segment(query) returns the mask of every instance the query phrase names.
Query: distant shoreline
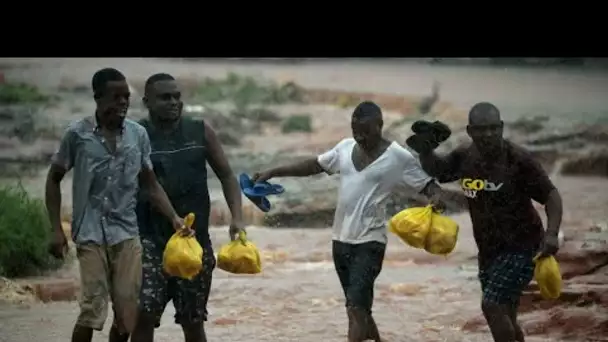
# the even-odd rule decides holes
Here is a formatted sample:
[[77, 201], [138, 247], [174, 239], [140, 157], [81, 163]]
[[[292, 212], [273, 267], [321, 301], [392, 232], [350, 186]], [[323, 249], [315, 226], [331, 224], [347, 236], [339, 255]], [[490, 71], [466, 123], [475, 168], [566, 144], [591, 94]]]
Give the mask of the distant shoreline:
[[460, 65], [467, 66], [488, 66], [528, 67], [582, 69], [608, 69], [608, 58], [374, 58], [332, 57], [334, 58], [176, 58], [182, 60], [189, 61], [220, 62], [220, 63], [233, 62], [238, 63], [247, 62], [265, 64], [311, 64], [317, 62], [327, 63], [332, 61], [339, 62], [359, 62], [371, 63], [369, 62], [388, 63], [427, 64], [456, 66]]

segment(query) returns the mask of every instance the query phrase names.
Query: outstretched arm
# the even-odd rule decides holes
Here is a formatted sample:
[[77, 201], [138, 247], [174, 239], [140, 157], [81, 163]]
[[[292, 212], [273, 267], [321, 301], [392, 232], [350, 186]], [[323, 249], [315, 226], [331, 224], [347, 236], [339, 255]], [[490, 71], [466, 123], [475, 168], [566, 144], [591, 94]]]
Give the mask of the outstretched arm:
[[432, 151], [424, 152], [419, 155], [420, 162], [422, 167], [425, 172], [434, 177], [441, 183], [447, 183], [455, 181], [459, 178], [459, 172], [462, 156], [462, 149], [456, 149], [446, 156], [444, 157], [439, 156]]
[[253, 182], [260, 181], [265, 181], [271, 178], [278, 177], [304, 177], [319, 174], [323, 172], [330, 174], [340, 173], [340, 150], [347, 140], [345, 139], [330, 150], [316, 157], [311, 157], [299, 162], [271, 169], [255, 174], [252, 178]]
[[437, 200], [438, 200], [442, 193], [442, 188], [434, 181], [430, 181], [421, 192], [424, 195], [432, 201]]
[[322, 173], [324, 170], [319, 163], [316, 157], [312, 157], [306, 159], [302, 161], [291, 164], [270, 169], [264, 172], [260, 173], [261, 176], [263, 174], [269, 178], [268, 179], [276, 177], [304, 177]]
[[404, 150], [404, 167], [402, 179], [403, 183], [417, 190], [426, 197], [428, 198], [430, 203], [434, 205], [438, 209], [444, 209], [445, 205], [443, 200], [444, 196], [444, 192], [440, 186], [436, 183], [435, 179], [424, 170], [414, 156], [406, 150]]

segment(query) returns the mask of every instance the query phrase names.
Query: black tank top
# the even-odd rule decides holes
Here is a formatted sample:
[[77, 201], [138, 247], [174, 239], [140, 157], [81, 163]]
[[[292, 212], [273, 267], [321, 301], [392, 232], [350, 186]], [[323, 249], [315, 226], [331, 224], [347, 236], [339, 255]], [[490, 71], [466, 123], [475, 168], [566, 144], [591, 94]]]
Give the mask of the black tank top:
[[[194, 228], [197, 239], [204, 248], [211, 248], [208, 226], [210, 207], [210, 201], [207, 180], [206, 158], [207, 154], [204, 121], [183, 117], [175, 130], [169, 133], [157, 130], [149, 120], [145, 119], [139, 122], [147, 130], [151, 144], [151, 159], [157, 179], [167, 194], [178, 215], [183, 217], [192, 211], [196, 215]], [[152, 206], [145, 191], [140, 191], [140, 198], [136, 208], [141, 235], [158, 243], [163, 247], [174, 232], [169, 220]]]

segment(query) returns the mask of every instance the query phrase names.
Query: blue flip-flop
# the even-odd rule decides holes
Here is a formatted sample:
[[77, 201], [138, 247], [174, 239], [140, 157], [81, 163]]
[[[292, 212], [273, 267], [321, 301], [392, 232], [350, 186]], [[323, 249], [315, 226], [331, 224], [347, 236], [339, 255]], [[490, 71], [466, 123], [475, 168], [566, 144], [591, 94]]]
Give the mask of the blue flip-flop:
[[284, 192], [284, 188], [280, 185], [276, 184], [271, 184], [265, 181], [263, 182], [256, 183], [250, 188], [246, 188], [242, 191], [247, 195], [257, 197], [265, 197], [271, 195], [276, 195], [280, 194]]
[[255, 195], [251, 195], [250, 189], [251, 191], [255, 184], [253, 183], [248, 175], [242, 172], [239, 177], [239, 181], [241, 189], [245, 196], [261, 210], [264, 212], [268, 212], [271, 208], [271, 204], [269, 200], [265, 196]]

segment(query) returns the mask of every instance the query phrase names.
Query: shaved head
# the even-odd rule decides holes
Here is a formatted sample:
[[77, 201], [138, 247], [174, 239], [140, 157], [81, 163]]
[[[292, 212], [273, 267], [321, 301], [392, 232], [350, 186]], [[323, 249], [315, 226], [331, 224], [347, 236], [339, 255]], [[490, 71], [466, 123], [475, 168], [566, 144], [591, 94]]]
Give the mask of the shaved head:
[[378, 145], [382, 140], [382, 128], [383, 124], [381, 108], [378, 105], [371, 101], [363, 101], [354, 109], [351, 120], [351, 126], [353, 137], [360, 146], [364, 149], [371, 149]]
[[496, 125], [501, 124], [500, 112], [497, 107], [492, 104], [488, 102], [481, 102], [474, 105], [469, 112], [468, 121], [469, 119], [469, 125], [476, 126], [481, 126]]
[[498, 108], [492, 104], [487, 102], [481, 102], [474, 105], [469, 112], [467, 131], [478, 151], [489, 159], [495, 158], [502, 151], [503, 141], [503, 125]]
[[371, 101], [364, 101], [359, 104], [354, 110], [352, 115], [353, 119], [361, 120], [374, 119], [382, 119], [382, 112], [380, 107], [375, 103]]

